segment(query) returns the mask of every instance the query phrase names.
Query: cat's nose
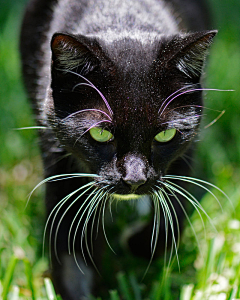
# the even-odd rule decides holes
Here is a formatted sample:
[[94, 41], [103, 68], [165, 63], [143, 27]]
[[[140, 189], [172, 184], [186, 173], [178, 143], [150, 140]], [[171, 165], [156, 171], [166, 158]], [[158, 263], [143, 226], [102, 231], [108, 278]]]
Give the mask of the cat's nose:
[[135, 179], [131, 178], [123, 178], [123, 181], [130, 186], [131, 186], [132, 189], [135, 190], [140, 186], [146, 183], [147, 179], [145, 178], [139, 178]]
[[124, 161], [124, 169], [125, 173], [122, 179], [125, 183], [129, 185], [134, 190], [135, 190], [140, 186], [146, 183], [147, 179], [147, 160], [142, 157], [132, 154], [125, 156]]

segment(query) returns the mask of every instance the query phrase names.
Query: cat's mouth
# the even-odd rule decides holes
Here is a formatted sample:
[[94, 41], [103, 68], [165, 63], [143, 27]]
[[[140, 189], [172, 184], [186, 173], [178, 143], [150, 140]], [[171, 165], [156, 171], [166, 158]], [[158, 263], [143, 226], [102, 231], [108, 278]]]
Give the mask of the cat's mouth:
[[136, 200], [141, 198], [145, 195], [131, 194], [121, 194], [113, 193], [112, 195], [111, 193], [111, 198], [115, 200]]
[[121, 180], [117, 183], [114, 184], [116, 185], [110, 185], [109, 194], [110, 194], [112, 199], [125, 200], [136, 200], [144, 196], [144, 195], [148, 195], [151, 194], [152, 182], [148, 181], [144, 184], [139, 186], [132, 186], [125, 183], [125, 182]]
[[148, 182], [138, 187], [132, 187], [128, 185], [123, 183], [124, 182], [119, 182], [119, 184], [116, 184], [112, 190], [110, 188], [110, 198], [114, 200], [137, 200], [143, 197], [143, 196], [150, 195], [153, 184], [153, 183], [148, 181]]

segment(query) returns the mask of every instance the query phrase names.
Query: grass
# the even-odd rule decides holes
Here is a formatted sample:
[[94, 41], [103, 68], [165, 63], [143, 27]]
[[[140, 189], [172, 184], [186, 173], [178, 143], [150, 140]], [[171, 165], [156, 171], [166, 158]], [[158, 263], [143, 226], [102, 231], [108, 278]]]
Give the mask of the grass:
[[[239, 17], [240, 3], [236, 0], [225, 0], [220, 3], [216, 0], [210, 0], [216, 20], [216, 26], [220, 31], [212, 48], [208, 66], [205, 86], [209, 88], [234, 89], [235, 92], [216, 93], [212, 92], [207, 93], [205, 102], [207, 107], [203, 127], [219, 116], [219, 111], [226, 111], [224, 115], [213, 125], [206, 129], [203, 128], [200, 140], [196, 145], [198, 152], [195, 159], [195, 168], [196, 176], [210, 181], [226, 192], [231, 200], [232, 205], [222, 195], [218, 195], [222, 210], [210, 194], [204, 194], [201, 203], [211, 218], [211, 224], [203, 214], [204, 226], [196, 212], [190, 217], [201, 249], [198, 249], [196, 240], [190, 226], [186, 224], [179, 251], [180, 272], [175, 259], [171, 266], [171, 271], [164, 284], [160, 284], [166, 270], [162, 269], [162, 260], [157, 261], [150, 269], [146, 279], [142, 281], [137, 262], [133, 262], [128, 257], [123, 263], [125, 272], [118, 272], [111, 288], [102, 299], [116, 300], [120, 299], [133, 300], [177, 299], [184, 300], [229, 300], [240, 299], [240, 194], [240, 142], [239, 125], [240, 103], [237, 98], [240, 93], [240, 58], [239, 45], [240, 21]], [[48, 267], [47, 259], [41, 257], [42, 233], [44, 224], [43, 189], [36, 190], [26, 208], [28, 195], [35, 185], [41, 181], [42, 168], [37, 145], [37, 138], [34, 130], [17, 131], [13, 129], [34, 125], [29, 106], [21, 81], [18, 50], [18, 30], [25, 1], [8, 0], [1, 4], [0, 15], [0, 146], [0, 209], [1, 213], [0, 232], [0, 299], [38, 299], [57, 299], [50, 280], [43, 277]], [[111, 277], [111, 275], [106, 267], [106, 274]], [[122, 221], [117, 219], [120, 227]]]

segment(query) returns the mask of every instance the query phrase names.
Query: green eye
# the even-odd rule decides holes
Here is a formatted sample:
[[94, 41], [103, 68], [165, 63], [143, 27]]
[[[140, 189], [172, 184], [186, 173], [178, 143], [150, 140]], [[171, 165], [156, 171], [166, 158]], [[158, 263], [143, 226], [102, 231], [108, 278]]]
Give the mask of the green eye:
[[161, 132], [157, 134], [157, 135], [153, 138], [157, 141], [162, 143], [170, 141], [175, 135], [176, 133], [176, 129], [174, 128], [170, 129], [169, 129]]
[[89, 130], [91, 137], [95, 140], [99, 142], [106, 142], [113, 139], [113, 137], [112, 133], [106, 130], [99, 127], [94, 127]]

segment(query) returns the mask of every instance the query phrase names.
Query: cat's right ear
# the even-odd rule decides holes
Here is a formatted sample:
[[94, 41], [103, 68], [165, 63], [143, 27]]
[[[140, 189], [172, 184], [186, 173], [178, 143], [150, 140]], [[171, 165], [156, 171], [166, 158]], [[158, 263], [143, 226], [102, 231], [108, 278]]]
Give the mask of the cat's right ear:
[[93, 70], [99, 62], [96, 56], [91, 49], [87, 46], [87, 42], [92, 43], [86, 40], [81, 42], [79, 37], [77, 37], [60, 33], [55, 33], [52, 38], [51, 44], [53, 68], [54, 68], [60, 71], [67, 71], [76, 69], [83, 74], [85, 74]]
[[208, 52], [213, 40], [213, 39], [217, 32], [216, 30], [207, 31], [197, 32], [174, 36], [163, 48], [161, 54], [166, 58], [167, 64], [167, 68], [176, 68], [194, 82], [199, 82], [203, 69]]

